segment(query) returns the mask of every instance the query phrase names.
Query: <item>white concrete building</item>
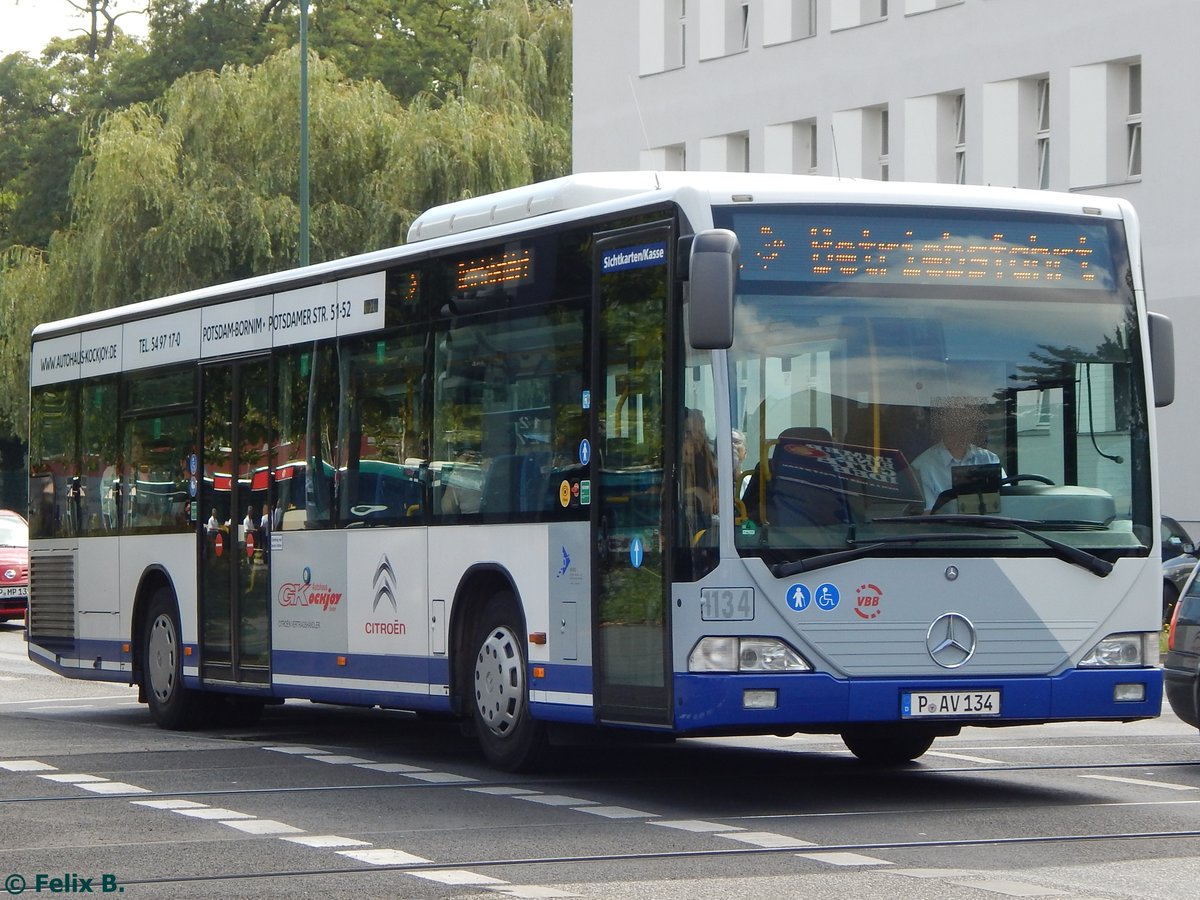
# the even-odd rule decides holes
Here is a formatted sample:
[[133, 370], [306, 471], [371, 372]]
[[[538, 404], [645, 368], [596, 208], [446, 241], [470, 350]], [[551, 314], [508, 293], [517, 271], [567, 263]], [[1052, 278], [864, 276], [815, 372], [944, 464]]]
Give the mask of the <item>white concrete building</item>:
[[1200, 524], [1200, 478], [1192, 477], [1200, 428], [1191, 392], [1200, 384], [1200, 357], [1192, 349], [1200, 322], [1200, 285], [1188, 272], [1200, 256], [1200, 164], [1200, 119], [1194, 90], [1200, 82], [1200, 3], [1195, 0], [574, 0], [574, 170], [669, 169], [775, 171], [890, 179], [1036, 187], [1126, 197], [1141, 214], [1149, 307], [1174, 318], [1178, 388], [1174, 405], [1158, 412], [1164, 512], [1192, 525]]

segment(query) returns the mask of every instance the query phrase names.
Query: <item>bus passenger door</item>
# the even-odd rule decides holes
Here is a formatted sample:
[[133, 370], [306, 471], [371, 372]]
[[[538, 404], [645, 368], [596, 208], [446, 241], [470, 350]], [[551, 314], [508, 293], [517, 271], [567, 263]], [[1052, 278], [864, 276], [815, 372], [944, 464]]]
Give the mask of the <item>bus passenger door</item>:
[[212, 365], [203, 369], [203, 476], [201, 496], [200, 614], [201, 620], [201, 673], [205, 681], [259, 684], [269, 684], [270, 638], [270, 460], [268, 454], [270, 431], [269, 363], [265, 359]]
[[593, 372], [590, 395], [592, 413], [590, 461], [593, 540], [593, 613], [595, 701], [600, 721], [669, 725], [671, 721], [670, 611], [667, 601], [664, 469], [667, 414], [664, 387], [673, 231], [667, 224], [597, 234], [594, 250]]

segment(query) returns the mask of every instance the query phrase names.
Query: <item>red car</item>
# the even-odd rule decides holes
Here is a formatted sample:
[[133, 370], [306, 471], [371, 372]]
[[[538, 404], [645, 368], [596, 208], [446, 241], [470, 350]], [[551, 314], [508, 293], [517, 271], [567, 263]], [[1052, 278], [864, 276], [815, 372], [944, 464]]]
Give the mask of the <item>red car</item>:
[[28, 526], [25, 519], [18, 514], [7, 510], [0, 510], [0, 620], [25, 618], [28, 600], [29, 582]]

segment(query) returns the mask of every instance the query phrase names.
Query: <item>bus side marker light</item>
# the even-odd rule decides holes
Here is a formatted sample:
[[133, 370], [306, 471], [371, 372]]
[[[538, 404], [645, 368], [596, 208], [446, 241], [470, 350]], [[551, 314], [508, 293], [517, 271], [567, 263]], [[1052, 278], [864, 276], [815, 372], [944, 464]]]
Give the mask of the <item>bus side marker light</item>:
[[547, 634], [544, 632], [534, 632], [529, 634], [529, 643], [536, 645], [545, 645], [547, 642]]
[[126, 655], [130, 653], [131, 649], [131, 645], [128, 643], [124, 643], [122, 646], [122, 653]]
[[545, 677], [545, 671], [544, 667], [540, 666], [534, 666], [532, 672], [533, 678], [537, 679], [541, 679]]
[[773, 689], [749, 689], [743, 691], [743, 709], [778, 709], [778, 702], [777, 691]]
[[341, 667], [345, 667], [347, 664], [347, 656], [336, 656], [336, 662], [337, 666]]
[[1145, 685], [1141, 683], [1127, 683], [1114, 685], [1114, 702], [1145, 702], [1146, 696]]
[[191, 657], [193, 654], [193, 647], [189, 645], [184, 647], [184, 657]]

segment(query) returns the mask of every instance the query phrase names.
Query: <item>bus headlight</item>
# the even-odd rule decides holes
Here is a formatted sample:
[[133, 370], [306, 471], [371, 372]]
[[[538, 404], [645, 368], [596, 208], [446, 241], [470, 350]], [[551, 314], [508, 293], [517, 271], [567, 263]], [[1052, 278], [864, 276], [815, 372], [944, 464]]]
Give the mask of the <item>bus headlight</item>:
[[760, 637], [714, 637], [703, 637], [691, 651], [688, 661], [688, 672], [764, 672], [811, 671], [811, 666], [793, 649], [779, 639]]
[[1110, 635], [1102, 640], [1089, 651], [1079, 663], [1079, 667], [1139, 667], [1157, 665], [1159, 655], [1157, 640], [1158, 634], [1132, 633]]

